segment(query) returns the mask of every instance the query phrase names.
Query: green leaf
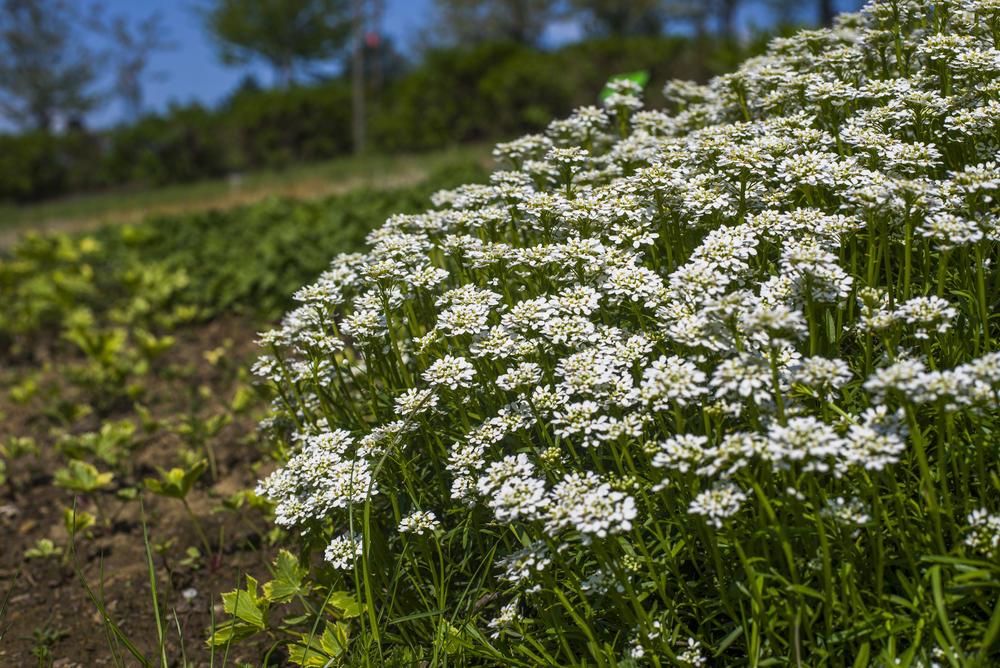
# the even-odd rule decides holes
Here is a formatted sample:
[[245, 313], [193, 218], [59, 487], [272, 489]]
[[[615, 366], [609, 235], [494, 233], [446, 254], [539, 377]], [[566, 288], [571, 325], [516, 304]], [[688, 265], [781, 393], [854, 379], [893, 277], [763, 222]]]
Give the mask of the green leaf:
[[62, 553], [62, 549], [57, 547], [50, 539], [43, 538], [38, 540], [35, 548], [30, 548], [24, 552], [24, 558], [52, 557], [58, 556]]
[[356, 601], [350, 592], [343, 591], [338, 592], [334, 592], [329, 596], [328, 604], [339, 611], [341, 617], [348, 619], [360, 616], [364, 609], [363, 605]]
[[230, 620], [217, 626], [212, 634], [206, 641], [209, 646], [224, 646], [231, 643], [238, 642], [254, 635], [260, 631], [257, 627], [234, 620]]
[[262, 630], [266, 628], [267, 601], [258, 597], [258, 582], [247, 574], [247, 590], [236, 590], [222, 595], [224, 610], [228, 613]]
[[326, 653], [331, 656], [338, 656], [346, 650], [349, 641], [348, 626], [341, 622], [335, 624], [327, 622], [326, 627], [320, 639], [321, 646]]
[[[611, 77], [609, 82], [625, 79], [638, 83], [641, 87], [645, 87], [649, 79], [649, 72], [645, 70], [641, 70], [628, 73], [618, 74]], [[607, 84], [600, 94], [600, 99], [603, 100], [610, 96], [613, 92]]]
[[88, 493], [96, 491], [109, 484], [114, 476], [109, 472], [102, 473], [92, 464], [79, 460], [70, 460], [68, 469], [59, 469], [54, 476], [56, 485], [67, 489]]
[[94, 515], [85, 511], [75, 510], [72, 508], [65, 508], [63, 513], [64, 517], [64, 525], [67, 532], [71, 535], [81, 533], [95, 524], [96, 520]]
[[302, 567], [294, 556], [286, 550], [281, 550], [274, 563], [275, 571], [275, 579], [263, 585], [264, 594], [269, 601], [276, 603], [287, 602], [298, 594], [306, 594], [309, 590], [309, 586], [303, 587], [303, 580], [309, 570]]
[[304, 644], [292, 644], [288, 646], [289, 658], [291, 662], [307, 668], [324, 668], [334, 662], [335, 656], [326, 653], [323, 648], [319, 640], [314, 638], [310, 641], [308, 646]]
[[176, 468], [166, 471], [159, 469], [160, 479], [148, 478], [144, 480], [146, 487], [156, 494], [172, 498], [183, 499], [187, 496], [194, 483], [203, 474], [207, 467], [207, 461], [203, 459], [195, 463], [187, 470]]

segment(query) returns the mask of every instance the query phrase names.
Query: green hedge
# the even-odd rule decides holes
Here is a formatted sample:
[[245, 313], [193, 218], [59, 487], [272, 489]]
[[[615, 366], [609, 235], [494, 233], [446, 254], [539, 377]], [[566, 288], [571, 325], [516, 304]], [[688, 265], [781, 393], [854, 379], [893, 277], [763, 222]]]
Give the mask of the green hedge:
[[150, 217], [135, 225], [111, 225], [86, 234], [30, 234], [0, 256], [0, 352], [20, 338], [62, 331], [82, 310], [101, 322], [126, 322], [167, 330], [182, 320], [209, 319], [223, 313], [243, 313], [270, 319], [292, 306], [291, 293], [323, 271], [337, 253], [362, 248], [365, 235], [395, 213], [410, 213], [425, 209], [434, 191], [469, 182], [486, 182], [487, 172], [476, 161], [457, 161], [436, 169], [421, 184], [390, 190], [363, 188], [309, 202], [274, 197], [259, 203], [220, 210]]
[[[75, 192], [131, 185], [187, 182], [240, 171], [277, 167], [340, 156], [351, 149], [350, 86], [346, 80], [334, 80], [310, 87], [269, 90], [241, 89], [215, 111], [197, 105], [175, 106], [164, 114], [147, 116], [134, 124], [99, 133], [0, 135], [0, 201], [26, 202]], [[388, 83], [380, 93], [369, 98], [369, 144], [378, 151], [423, 150], [463, 141], [494, 141], [541, 129], [553, 118], [564, 116], [577, 106], [596, 102], [597, 94], [611, 74], [646, 68], [652, 73], [648, 99], [656, 106], [662, 84], [673, 77], [700, 80], [733, 68], [739, 60], [760, 47], [674, 37], [637, 37], [588, 41], [545, 52], [511, 44], [487, 44], [474, 48], [431, 51], [420, 66]]]

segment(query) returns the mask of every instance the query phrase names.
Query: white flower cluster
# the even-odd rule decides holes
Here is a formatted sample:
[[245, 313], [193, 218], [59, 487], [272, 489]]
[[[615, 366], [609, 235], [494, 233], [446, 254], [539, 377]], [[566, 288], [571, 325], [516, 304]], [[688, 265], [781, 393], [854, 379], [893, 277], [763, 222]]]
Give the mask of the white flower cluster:
[[325, 549], [324, 558], [330, 563], [333, 568], [344, 570], [353, 568], [356, 559], [362, 555], [363, 551], [363, 543], [360, 536], [356, 536], [342, 535], [332, 540]]
[[398, 528], [401, 533], [412, 533], [418, 535], [422, 535], [426, 533], [433, 533], [441, 526], [435, 515], [432, 511], [415, 511], [400, 520]]
[[991, 557], [995, 556], [1000, 545], [1000, 515], [991, 514], [983, 507], [970, 513], [966, 520], [969, 531], [964, 540], [964, 544], [971, 549]]
[[[773, 41], [767, 53], [704, 85], [673, 81], [664, 91], [677, 112], [641, 111], [641, 92], [631, 81], [615, 81], [604, 108], [588, 107], [538, 133], [496, 146], [503, 167], [489, 181], [436, 194], [430, 212], [394, 216], [370, 235], [368, 252], [339, 256], [316, 282], [295, 294], [303, 304], [260, 339], [273, 350], [255, 369], [278, 388], [273, 423], [289, 444], [289, 459], [257, 489], [276, 502], [278, 523], [338, 534], [352, 506], [371, 503], [374, 522], [404, 532], [436, 531], [437, 518], [427, 513], [391, 518], [394, 508], [435, 507], [451, 526], [483, 515], [509, 538], [493, 543], [503, 585], [522, 593], [490, 624], [496, 636], [510, 627], [551, 570], [575, 563], [563, 553], [606, 554], [651, 531], [664, 519], [734, 531], [757, 511], [751, 486], [763, 471], [785, 481], [773, 487], [802, 502], [810, 487], [872, 477], [905, 460], [914, 416], [930, 407], [986, 416], [1000, 411], [1000, 361], [984, 295], [1000, 235], [1000, 113], [996, 34], [1000, 6], [991, 0], [893, 0], [841, 16], [832, 30], [806, 31]], [[855, 531], [871, 523], [865, 506], [838, 491], [819, 513]], [[997, 547], [993, 516], [973, 514], [968, 545]], [[611, 562], [575, 577], [592, 593], [618, 590], [607, 578]], [[355, 556], [353, 544], [336, 539], [326, 558], [339, 567]], [[705, 665], [694, 639], [677, 660]], [[974, 278], [944, 290], [952, 266]]]

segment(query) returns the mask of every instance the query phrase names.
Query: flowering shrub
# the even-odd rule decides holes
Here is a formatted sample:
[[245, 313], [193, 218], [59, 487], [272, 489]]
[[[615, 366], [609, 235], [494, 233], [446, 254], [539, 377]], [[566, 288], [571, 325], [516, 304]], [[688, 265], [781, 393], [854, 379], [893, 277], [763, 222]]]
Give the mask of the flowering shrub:
[[282, 465], [257, 490], [274, 501], [276, 523], [300, 533], [304, 554], [326, 555], [310, 577], [354, 592], [362, 606], [352, 650], [367, 656], [473, 664], [562, 665], [983, 665], [996, 661], [1000, 621], [998, 544], [1000, 355], [997, 350], [1000, 82], [1000, 4], [992, 0], [885, 0], [839, 18], [833, 30], [811, 30], [773, 41], [768, 52], [704, 86], [674, 81], [665, 88], [677, 111], [643, 110], [637, 85], [619, 80], [603, 108], [585, 107], [545, 132], [496, 146], [505, 166], [489, 183], [437, 193], [432, 212], [394, 216], [369, 237], [368, 253], [339, 256], [318, 280], [295, 294], [301, 305], [260, 340], [271, 351], [256, 368], [278, 391], [269, 426], [281, 447]]

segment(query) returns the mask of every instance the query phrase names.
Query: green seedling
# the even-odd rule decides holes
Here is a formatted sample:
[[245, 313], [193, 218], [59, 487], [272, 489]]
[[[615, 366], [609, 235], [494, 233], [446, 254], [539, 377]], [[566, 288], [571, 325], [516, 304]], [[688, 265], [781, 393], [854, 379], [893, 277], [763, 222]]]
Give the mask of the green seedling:
[[202, 352], [203, 357], [210, 365], [214, 366], [218, 365], [221, 359], [223, 359], [227, 352], [226, 348], [222, 346], [219, 346], [213, 349]]
[[[246, 589], [238, 589], [222, 595], [224, 610], [233, 618], [215, 627], [208, 639], [209, 646], [223, 646], [263, 632], [276, 632], [295, 639], [288, 649], [292, 662], [304, 666], [325, 666], [338, 665], [343, 659], [349, 645], [353, 621], [360, 617], [365, 609], [350, 592], [329, 590], [322, 601], [312, 599], [314, 590], [308, 579], [308, 568], [287, 550], [281, 550], [272, 567], [273, 579], [260, 587], [256, 579], [246, 575]], [[278, 615], [272, 613], [273, 606], [291, 603], [298, 600], [307, 612], [303, 615], [287, 615], [277, 621]]]
[[87, 359], [84, 365], [69, 364], [64, 367], [63, 372], [71, 380], [89, 391], [96, 407], [106, 409], [123, 396], [134, 398], [143, 392], [143, 386], [137, 382], [125, 383], [129, 379], [140, 378], [149, 372], [149, 362], [128, 345], [128, 332], [121, 328], [103, 328], [96, 326], [74, 326], [64, 331], [61, 336], [77, 346]]
[[175, 454], [175, 459], [179, 467], [185, 469], [191, 468], [191, 467], [204, 458], [202, 453], [197, 450], [189, 448], [184, 448], [179, 450]]
[[100, 472], [93, 464], [80, 460], [71, 460], [68, 467], [55, 472], [55, 484], [60, 487], [88, 494], [95, 492], [109, 485], [115, 476], [109, 472]]
[[54, 476], [56, 485], [63, 488], [83, 493], [93, 500], [97, 509], [99, 519], [104, 527], [108, 526], [108, 520], [103, 510], [98, 492], [110, 485], [115, 475], [109, 472], [101, 472], [93, 465], [85, 461], [74, 459], [69, 462], [68, 468], [57, 470]]
[[121, 457], [135, 447], [136, 443], [132, 438], [135, 432], [135, 426], [127, 421], [103, 423], [98, 432], [91, 432], [65, 438], [59, 446], [67, 456], [76, 459], [89, 455], [95, 457], [108, 464], [115, 465]]
[[133, 403], [134, 412], [140, 417], [140, 425], [144, 433], [149, 434], [155, 433], [166, 426], [164, 422], [153, 417], [151, 413], [146, 407], [139, 403]]
[[152, 548], [154, 552], [163, 558], [166, 559], [175, 544], [175, 539], [169, 539], [152, 544]]
[[52, 420], [64, 425], [70, 425], [93, 412], [93, 408], [87, 404], [67, 400], [58, 396], [52, 398], [43, 409], [44, 414]]
[[217, 461], [214, 450], [211, 444], [212, 439], [227, 425], [231, 422], [232, 416], [227, 413], [219, 413], [205, 419], [193, 412], [181, 419], [181, 423], [175, 427], [174, 431], [192, 447], [204, 452], [209, 464], [213, 481], [218, 479]]
[[196, 570], [200, 569], [204, 561], [204, 556], [198, 548], [194, 546], [190, 546], [185, 549], [185, 557], [179, 561], [179, 565]]
[[11, 387], [8, 394], [13, 402], [24, 405], [30, 402], [32, 398], [38, 394], [40, 390], [38, 374], [31, 374], [21, 379], [19, 383]]
[[96, 523], [96, 519], [93, 514], [71, 508], [66, 508], [63, 513], [64, 525], [68, 534], [72, 535], [86, 532], [91, 527]]
[[62, 549], [56, 546], [52, 540], [44, 538], [36, 541], [35, 547], [27, 549], [24, 553], [24, 557], [28, 559], [35, 558], [59, 558], [63, 553]]
[[0, 454], [11, 459], [16, 460], [28, 454], [37, 455], [39, 451], [36, 443], [32, 437], [9, 437], [5, 444], [0, 445]]
[[31, 636], [22, 636], [23, 639], [34, 641], [34, 646], [31, 650], [31, 654], [37, 658], [39, 668], [44, 668], [53, 664], [52, 653], [52, 646], [59, 640], [69, 634], [66, 631], [53, 629], [49, 626], [35, 628]]
[[131, 334], [142, 355], [150, 362], [161, 356], [165, 352], [175, 345], [176, 341], [175, 337], [169, 335], [158, 337], [144, 329], [138, 328], [132, 330]]
[[239, 385], [230, 404], [230, 410], [238, 414], [244, 413], [255, 404], [259, 403], [259, 398], [253, 388], [247, 385]]
[[221, 505], [213, 508], [212, 513], [230, 512], [238, 515], [241, 521], [248, 527], [261, 539], [266, 539], [265, 535], [246, 514], [245, 508], [256, 510], [265, 515], [273, 509], [273, 505], [266, 499], [255, 494], [253, 490], [241, 490], [222, 500]]
[[97, 328], [93, 322], [85, 324], [78, 324], [69, 328], [63, 332], [63, 337], [75, 344], [88, 359], [102, 367], [110, 369], [116, 368], [119, 357], [126, 352], [127, 332], [121, 328], [107, 329]]
[[[193, 524], [204, 547], [206, 555], [212, 555], [212, 549], [199, 521], [190, 506], [187, 497], [194, 484], [206, 470], [207, 466], [206, 462], [203, 458], [187, 469], [173, 468], [168, 471], [159, 468], [159, 478], [146, 478], [144, 482], [147, 488], [155, 494], [166, 497], [180, 500]], [[218, 565], [213, 563], [213, 571]]]

